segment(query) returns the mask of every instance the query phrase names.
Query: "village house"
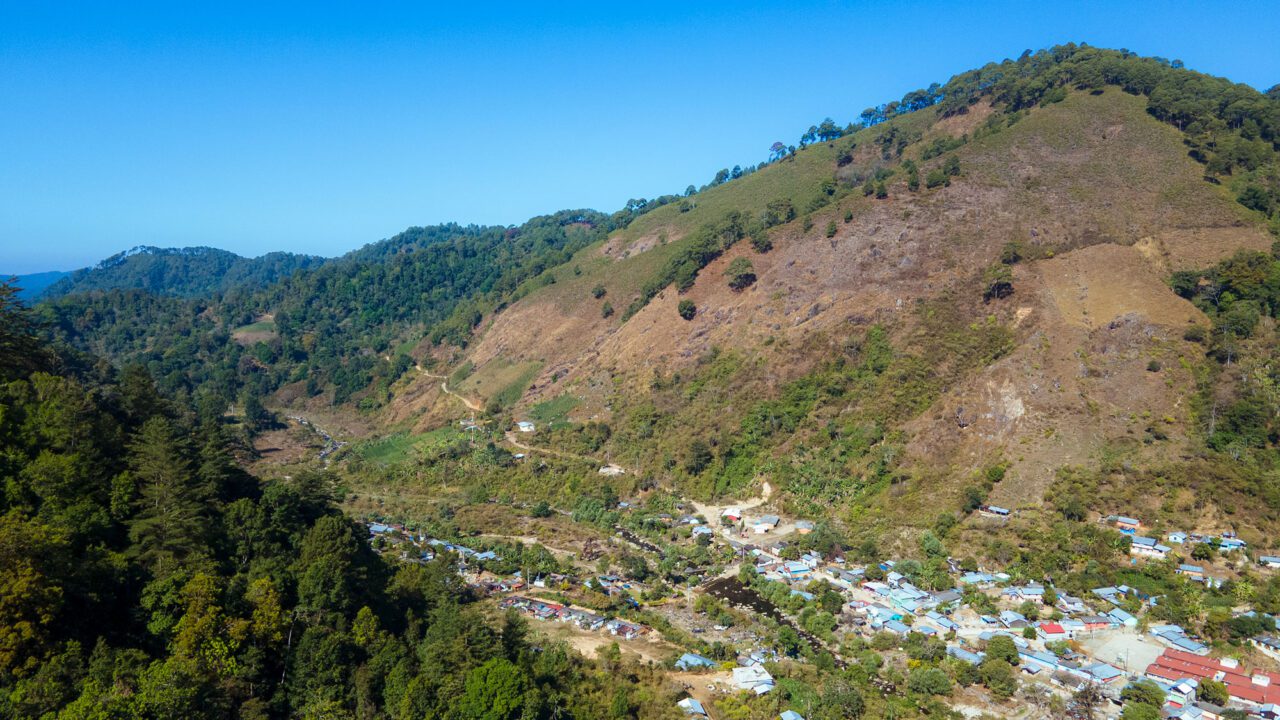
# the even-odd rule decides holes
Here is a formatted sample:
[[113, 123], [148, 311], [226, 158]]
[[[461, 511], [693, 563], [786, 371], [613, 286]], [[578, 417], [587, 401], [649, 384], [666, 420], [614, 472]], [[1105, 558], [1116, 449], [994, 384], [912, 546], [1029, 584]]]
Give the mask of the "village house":
[[1043, 600], [1045, 589], [1042, 585], [1035, 583], [1031, 583], [1027, 585], [1019, 587], [1018, 586], [1006, 588], [1002, 594], [1018, 600], [1040, 602]]
[[1258, 560], [1259, 564], [1265, 567], [1273, 569], [1280, 568], [1280, 556], [1268, 556], [1264, 555], [1259, 557]]
[[1131, 543], [1130, 550], [1131, 555], [1154, 558], [1165, 558], [1171, 550], [1170, 547], [1159, 543], [1155, 538], [1139, 536], [1134, 536]]
[[675, 663], [675, 667], [682, 670], [690, 670], [702, 668], [714, 668], [717, 664], [712, 660], [701, 655], [690, 653], [684, 653]]
[[1065, 614], [1075, 614], [1087, 612], [1087, 608], [1082, 599], [1063, 593], [1059, 593], [1055, 607]]
[[1070, 637], [1068, 633], [1061, 624], [1053, 622], [1042, 622], [1036, 624], [1036, 631], [1038, 636], [1043, 640], [1047, 642], [1066, 640]]
[[1225, 684], [1231, 699], [1257, 713], [1266, 706], [1280, 703], [1280, 673], [1262, 672], [1246, 673], [1233, 658], [1213, 659], [1174, 649], [1168, 649], [1148, 666], [1145, 673], [1148, 678], [1163, 683], [1177, 682], [1186, 679], [1196, 680], [1213, 679]]
[[1280, 660], [1280, 639], [1273, 635], [1265, 635], [1265, 636], [1250, 638], [1249, 643], [1257, 648], [1264, 654], [1276, 660]]
[[1202, 567], [1190, 564], [1180, 564], [1175, 571], [1177, 574], [1185, 576], [1193, 580], [1203, 580], [1205, 575]]
[[736, 667], [732, 669], [732, 682], [738, 689], [751, 691], [758, 695], [765, 694], [773, 689], [775, 683], [773, 678], [767, 670], [761, 665], [756, 665]]
[[677, 706], [688, 715], [698, 717], [707, 717], [707, 713], [701, 703], [697, 700], [691, 697], [687, 697], [677, 702]]
[[947, 654], [958, 659], [975, 666], [980, 665], [986, 655], [983, 653], [970, 651], [957, 645], [948, 645], [946, 649]]
[[1116, 516], [1114, 519], [1114, 525], [1119, 531], [1125, 534], [1135, 534], [1141, 525], [1140, 521], [1134, 518], [1123, 516]]
[[1199, 655], [1208, 655], [1211, 648], [1188, 637], [1184, 629], [1177, 625], [1165, 625], [1153, 625], [1148, 629], [1148, 633], [1165, 644], [1179, 650]]
[[1111, 619], [1112, 623], [1118, 625], [1126, 627], [1137, 627], [1137, 618], [1131, 614], [1118, 607], [1106, 612], [1106, 616]]
[[752, 526], [753, 530], [757, 534], [764, 534], [772, 531], [780, 524], [780, 516], [768, 514], [762, 516], [755, 521]]
[[536, 427], [534, 423], [529, 421], [520, 421], [516, 423], [518, 431], [522, 433], [531, 433], [535, 431]]
[[1027, 627], [1028, 623], [1026, 617], [1016, 611], [1010, 610], [1004, 610], [999, 613], [999, 622], [1007, 628], [1018, 629]]

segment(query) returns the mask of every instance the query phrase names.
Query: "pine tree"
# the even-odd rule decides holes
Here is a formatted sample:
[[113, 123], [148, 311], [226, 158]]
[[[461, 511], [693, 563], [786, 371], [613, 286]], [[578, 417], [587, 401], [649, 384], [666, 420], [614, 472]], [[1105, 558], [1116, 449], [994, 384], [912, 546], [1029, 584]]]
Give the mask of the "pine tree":
[[154, 416], [144, 423], [135, 440], [130, 446], [130, 467], [139, 485], [137, 512], [129, 528], [132, 550], [139, 562], [157, 574], [163, 574], [189, 558], [203, 553], [210, 528], [208, 516], [210, 494], [207, 487], [192, 470], [185, 451], [168, 419]]

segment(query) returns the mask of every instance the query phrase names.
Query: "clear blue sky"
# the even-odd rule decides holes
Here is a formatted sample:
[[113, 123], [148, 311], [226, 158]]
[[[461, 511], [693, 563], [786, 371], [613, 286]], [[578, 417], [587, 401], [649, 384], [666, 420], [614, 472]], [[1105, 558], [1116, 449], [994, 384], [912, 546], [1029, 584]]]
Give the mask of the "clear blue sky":
[[793, 2], [789, 3], [489, 3], [469, 9], [434, 7], [429, 3], [274, 4], [270, 3], [4, 3], [0, 8], [0, 272], [19, 273], [84, 266], [131, 245], [210, 245], [249, 255], [280, 249], [334, 256], [412, 225], [449, 221], [507, 224], [567, 207], [615, 210], [632, 197], [650, 197], [706, 182], [721, 167], [758, 162], [775, 139], [791, 142], [825, 115], [847, 122], [865, 108], [984, 63], [1061, 42], [1076, 41], [1181, 59], [1190, 67], [1266, 88], [1280, 81], [1280, 3], [1107, 2]]

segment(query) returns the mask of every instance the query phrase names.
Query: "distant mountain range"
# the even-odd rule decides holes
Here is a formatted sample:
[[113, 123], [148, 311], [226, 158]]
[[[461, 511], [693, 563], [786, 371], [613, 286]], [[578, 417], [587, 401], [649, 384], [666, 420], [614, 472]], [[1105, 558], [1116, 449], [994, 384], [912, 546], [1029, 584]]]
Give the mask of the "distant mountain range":
[[19, 289], [18, 295], [24, 302], [31, 303], [39, 299], [49, 287], [72, 273], [64, 271], [47, 271], [42, 272], [15, 276], [17, 285]]
[[325, 258], [276, 251], [256, 258], [246, 258], [228, 251], [208, 247], [166, 248], [138, 246], [112, 256], [91, 267], [68, 272], [49, 272], [18, 276], [21, 297], [28, 302], [97, 290], [144, 290], [155, 294], [187, 298], [220, 295], [237, 286], [259, 287], [285, 279], [297, 271], [317, 267], [325, 262]]

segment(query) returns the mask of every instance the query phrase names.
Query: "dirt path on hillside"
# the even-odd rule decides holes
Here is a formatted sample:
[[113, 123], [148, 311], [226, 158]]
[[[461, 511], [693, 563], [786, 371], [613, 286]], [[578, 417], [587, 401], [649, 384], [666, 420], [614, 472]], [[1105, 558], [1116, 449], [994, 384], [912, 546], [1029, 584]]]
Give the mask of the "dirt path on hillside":
[[565, 459], [584, 461], [603, 467], [612, 465], [621, 469], [623, 473], [630, 473], [630, 470], [601, 459], [574, 453], [529, 445], [519, 440], [515, 432], [509, 430], [504, 433], [505, 440], [513, 446], [523, 451], [537, 453]]
[[427, 371], [419, 365], [415, 365], [416, 369], [425, 376], [434, 379], [441, 380], [440, 387], [443, 392], [456, 398], [462, 402], [468, 409], [474, 412], [481, 412], [483, 409], [481, 405], [449, 389], [447, 382], [447, 376], [434, 374]]

